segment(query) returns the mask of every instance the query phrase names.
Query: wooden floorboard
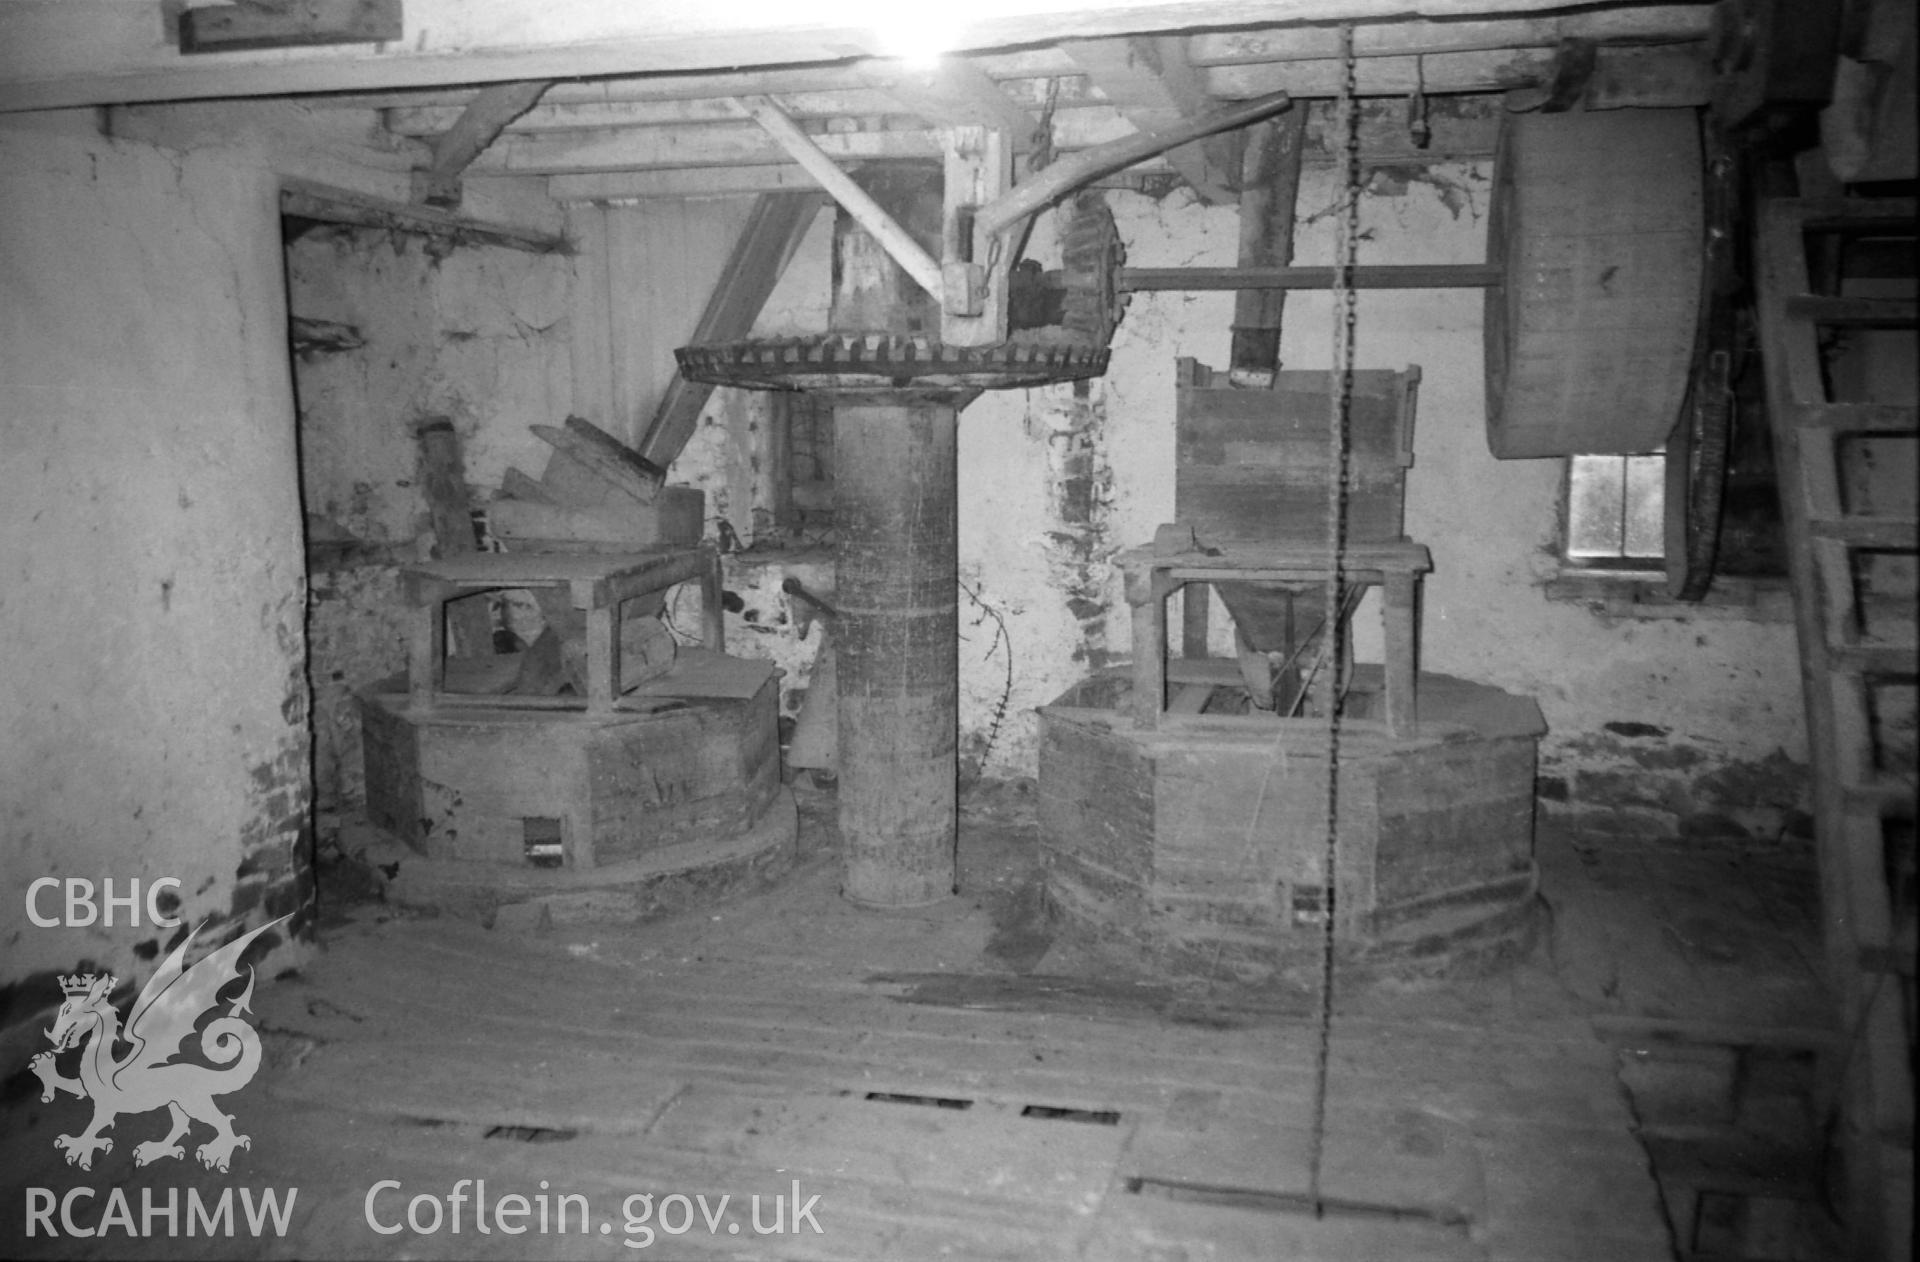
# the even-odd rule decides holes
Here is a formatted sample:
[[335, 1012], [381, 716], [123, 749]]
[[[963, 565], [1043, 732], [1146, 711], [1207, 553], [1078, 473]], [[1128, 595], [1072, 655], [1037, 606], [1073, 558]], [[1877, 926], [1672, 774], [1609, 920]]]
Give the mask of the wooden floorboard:
[[[349, 1118], [390, 1137], [384, 1153], [525, 1184], [546, 1168], [608, 1207], [637, 1187], [716, 1196], [796, 1181], [821, 1195], [832, 1238], [712, 1236], [702, 1227], [674, 1240], [677, 1256], [881, 1259], [942, 1256], [992, 1258], [1487, 1258], [1659, 1256], [1662, 1227], [1656, 1194], [1614, 1077], [1613, 1052], [1575, 1019], [1495, 1025], [1354, 1015], [1334, 1024], [1322, 1195], [1350, 1209], [1317, 1218], [1301, 1207], [1307, 1193], [1315, 1031], [1310, 1022], [1270, 1011], [1213, 1013], [1209, 1023], [1181, 1023], [1122, 1002], [1112, 1012], [979, 1009], [910, 1001], [901, 986], [788, 960], [744, 942], [736, 957], [607, 961], [556, 942], [415, 922], [339, 941], [303, 980], [263, 997], [262, 1023], [296, 1051], [268, 1089], [285, 1106]], [[485, 1141], [501, 1127], [560, 1138], [551, 1143]], [[599, 1241], [547, 1239], [538, 1245], [557, 1257]], [[422, 1257], [448, 1243], [411, 1240]]]

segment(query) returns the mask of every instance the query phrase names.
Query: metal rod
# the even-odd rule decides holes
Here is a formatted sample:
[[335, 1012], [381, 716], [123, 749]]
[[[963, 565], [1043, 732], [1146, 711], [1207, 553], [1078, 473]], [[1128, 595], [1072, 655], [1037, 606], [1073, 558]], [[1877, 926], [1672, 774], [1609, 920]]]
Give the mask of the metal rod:
[[[1233, 268], [1120, 268], [1115, 287], [1122, 291], [1233, 291], [1263, 289], [1331, 289], [1336, 268], [1319, 266]], [[1357, 289], [1465, 289], [1497, 287], [1504, 283], [1504, 268], [1497, 263], [1400, 265], [1370, 265], [1353, 267], [1348, 285]], [[1086, 284], [1089, 278], [1079, 274], [1055, 271], [1042, 273], [1041, 282], [1051, 288], [1064, 288], [1071, 284]]]

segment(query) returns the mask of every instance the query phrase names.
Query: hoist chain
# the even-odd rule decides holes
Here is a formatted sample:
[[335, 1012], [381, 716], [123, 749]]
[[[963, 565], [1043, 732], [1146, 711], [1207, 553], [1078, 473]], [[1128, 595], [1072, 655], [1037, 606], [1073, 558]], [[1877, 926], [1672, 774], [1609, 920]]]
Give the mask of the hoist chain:
[[1332, 359], [1329, 396], [1329, 470], [1327, 512], [1327, 562], [1325, 596], [1328, 669], [1324, 673], [1322, 709], [1326, 720], [1326, 808], [1322, 879], [1322, 930], [1312, 1126], [1309, 1166], [1309, 1195], [1316, 1217], [1324, 1216], [1325, 1201], [1321, 1189], [1333, 1004], [1336, 926], [1340, 910], [1340, 848], [1338, 818], [1339, 704], [1344, 691], [1338, 612], [1343, 604], [1344, 505], [1348, 468], [1348, 432], [1353, 382], [1357, 297], [1351, 281], [1357, 255], [1360, 170], [1356, 72], [1352, 25], [1340, 31], [1342, 74], [1335, 115], [1343, 142], [1341, 173], [1341, 212], [1338, 216], [1332, 298]]

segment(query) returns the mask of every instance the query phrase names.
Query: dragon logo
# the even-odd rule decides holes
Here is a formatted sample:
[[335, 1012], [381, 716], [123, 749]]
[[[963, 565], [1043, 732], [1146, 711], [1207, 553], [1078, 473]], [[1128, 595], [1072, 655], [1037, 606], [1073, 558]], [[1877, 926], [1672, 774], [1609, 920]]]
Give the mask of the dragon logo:
[[[250, 1148], [249, 1136], [234, 1133], [233, 1118], [216, 1107], [214, 1096], [233, 1093], [251, 1082], [261, 1062], [258, 1034], [238, 1014], [249, 1011], [254, 979], [249, 966], [245, 990], [201, 1034], [200, 1049], [214, 1067], [173, 1061], [203, 1015], [219, 1006], [218, 992], [240, 975], [239, 960], [254, 939], [288, 919], [283, 917], [243, 935], [188, 968], [183, 961], [202, 923], [171, 953], [144, 988], [131, 1009], [124, 1034], [110, 997], [117, 979], [109, 975], [62, 976], [61, 985], [67, 997], [47, 1035], [55, 1050], [34, 1055], [28, 1067], [43, 1081], [42, 1102], [50, 1102], [62, 1091], [94, 1101], [93, 1121], [80, 1136], [61, 1134], [54, 1142], [70, 1163], [89, 1170], [96, 1152], [111, 1152], [113, 1141], [102, 1134], [122, 1114], [137, 1114], [167, 1107], [172, 1127], [164, 1139], [142, 1142], [133, 1149], [136, 1166], [185, 1155], [180, 1143], [194, 1120], [212, 1127], [216, 1134], [195, 1153], [206, 1168], [227, 1172], [235, 1148]], [[55, 1054], [82, 1045], [78, 1078], [63, 1077], [56, 1068]], [[115, 1045], [124, 1039], [131, 1050], [116, 1060]]]

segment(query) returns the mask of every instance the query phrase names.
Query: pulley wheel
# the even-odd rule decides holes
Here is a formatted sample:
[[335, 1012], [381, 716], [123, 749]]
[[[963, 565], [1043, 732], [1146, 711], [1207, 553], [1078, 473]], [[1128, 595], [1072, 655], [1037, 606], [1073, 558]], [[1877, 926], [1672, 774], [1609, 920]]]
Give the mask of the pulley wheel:
[[1508, 114], [1502, 123], [1489, 228], [1489, 255], [1504, 266], [1504, 282], [1486, 293], [1485, 328], [1488, 445], [1497, 458], [1646, 453], [1660, 448], [1679, 418], [1694, 358], [1703, 261], [1703, 163], [1699, 125], [1693, 110], [1627, 110]]

